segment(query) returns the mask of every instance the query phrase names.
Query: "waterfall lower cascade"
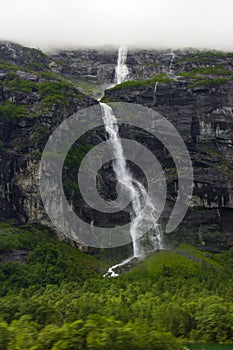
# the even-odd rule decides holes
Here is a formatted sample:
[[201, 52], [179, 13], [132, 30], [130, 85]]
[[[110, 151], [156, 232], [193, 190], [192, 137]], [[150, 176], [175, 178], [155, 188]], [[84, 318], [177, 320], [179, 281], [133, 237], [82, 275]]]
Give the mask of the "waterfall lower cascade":
[[[150, 199], [144, 186], [140, 182], [135, 179], [127, 167], [127, 165], [118, 131], [118, 127], [117, 120], [113, 113], [111, 107], [104, 103], [100, 103], [104, 124], [112, 149], [112, 153], [114, 158], [113, 167], [118, 182], [129, 195], [131, 203], [132, 209], [130, 228], [130, 232], [133, 244], [133, 256], [116, 265], [112, 266], [108, 271], [105, 276], [114, 277], [119, 276], [114, 270], [129, 263], [134, 258], [141, 259], [145, 257], [149, 251], [151, 252], [162, 248], [162, 235], [156, 219], [156, 208]], [[127, 48], [120, 48], [118, 54], [118, 61], [116, 69], [116, 80], [121, 82], [126, 80], [128, 73], [128, 69], [125, 64], [127, 56]], [[142, 233], [146, 227], [150, 227], [149, 233], [142, 237]]]

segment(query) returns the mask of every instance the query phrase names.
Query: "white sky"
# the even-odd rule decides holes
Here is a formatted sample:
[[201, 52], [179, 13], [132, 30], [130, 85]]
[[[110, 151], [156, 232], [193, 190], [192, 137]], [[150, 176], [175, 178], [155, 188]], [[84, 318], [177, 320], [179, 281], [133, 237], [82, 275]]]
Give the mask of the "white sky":
[[112, 0], [4, 0], [0, 0], [0, 40], [7, 40], [16, 41], [29, 46], [38, 47], [42, 49], [53, 47], [78, 46], [93, 46], [106, 44], [163, 47], [191, 47], [225, 49], [233, 51], [233, 0]]

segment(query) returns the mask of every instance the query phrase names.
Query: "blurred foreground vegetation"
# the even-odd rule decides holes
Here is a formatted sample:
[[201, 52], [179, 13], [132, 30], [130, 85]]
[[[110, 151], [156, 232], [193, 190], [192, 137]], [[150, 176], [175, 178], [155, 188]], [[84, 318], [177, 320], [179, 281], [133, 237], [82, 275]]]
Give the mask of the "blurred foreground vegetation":
[[59, 242], [51, 232], [44, 228], [26, 227], [17, 228], [1, 223], [0, 228], [0, 350], [21, 349], [42, 350], [51, 349], [56, 350], [66, 349], [70, 350], [85, 349], [136, 349], [175, 350], [184, 349], [182, 344], [192, 341], [196, 342], [233, 343], [233, 249], [219, 254], [206, 253], [182, 244], [175, 252], [159, 252], [148, 258], [131, 271], [116, 278], [103, 278], [102, 276], [110, 264], [101, 252], [95, 255], [88, 255], [63, 242]]

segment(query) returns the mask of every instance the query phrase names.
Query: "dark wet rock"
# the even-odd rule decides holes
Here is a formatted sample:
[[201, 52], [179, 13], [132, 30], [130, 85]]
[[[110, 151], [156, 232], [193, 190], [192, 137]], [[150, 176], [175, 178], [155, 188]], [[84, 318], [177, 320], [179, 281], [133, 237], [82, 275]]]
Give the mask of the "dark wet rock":
[[29, 256], [30, 252], [31, 251], [21, 250], [15, 250], [11, 251], [5, 252], [0, 255], [0, 260], [2, 264], [6, 263], [10, 261], [16, 262], [21, 264], [25, 264], [28, 256]]

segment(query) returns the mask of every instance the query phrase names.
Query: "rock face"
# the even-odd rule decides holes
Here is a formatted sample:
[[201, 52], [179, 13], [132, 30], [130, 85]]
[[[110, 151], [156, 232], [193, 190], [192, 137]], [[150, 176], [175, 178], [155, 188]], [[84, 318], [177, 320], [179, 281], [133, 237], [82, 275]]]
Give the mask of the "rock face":
[[[144, 105], [162, 114], [175, 126], [185, 142], [191, 156], [194, 172], [194, 185], [192, 201], [190, 209], [182, 223], [177, 230], [165, 238], [167, 242], [183, 240], [190, 243], [205, 247], [222, 248], [232, 244], [233, 238], [233, 165], [232, 157], [233, 153], [232, 145], [233, 141], [233, 92], [232, 69], [232, 58], [227, 56], [225, 60], [221, 57], [211, 58], [212, 66], [210, 70], [203, 57], [196, 56], [186, 57], [187, 61], [185, 63], [185, 56], [177, 54], [176, 58], [177, 62], [170, 77], [171, 81], [167, 83], [158, 83], [156, 94], [154, 96], [154, 83], [143, 84], [143, 82], [136, 84], [125, 83], [120, 86], [106, 91], [104, 101], [122, 101]], [[177, 178], [171, 160], [158, 144], [159, 149], [153, 150], [161, 164], [165, 165], [168, 185], [167, 210], [160, 222], [166, 221], [177, 196]], [[229, 81], [222, 79], [214, 73], [218, 64], [227, 68]], [[212, 74], [203, 74], [195, 75], [195, 70], [200, 73], [212, 71]], [[184, 69], [186, 69], [187, 78], [184, 79]], [[194, 58], [194, 62], [189, 63], [188, 59]], [[183, 76], [177, 77], [179, 71]]]
[[60, 74], [69, 79], [71, 78], [73, 82], [76, 82], [83, 92], [94, 97], [94, 98], [98, 98], [102, 96], [103, 91], [113, 83], [115, 78], [115, 67], [117, 62], [118, 50], [117, 48], [110, 48], [108, 49], [105, 48], [101, 49], [91, 49], [71, 51], [63, 51], [50, 54], [55, 60], [62, 63]]
[[[122, 101], [140, 104], [159, 112], [173, 124], [184, 140], [190, 153], [193, 164], [195, 181], [191, 206], [185, 218], [177, 230], [164, 238], [170, 245], [185, 241], [207, 249], [224, 249], [233, 244], [233, 69], [233, 55], [219, 52], [179, 51], [129, 50], [127, 60], [131, 80], [116, 87], [105, 91], [104, 102]], [[111, 86], [115, 78], [115, 67], [117, 60], [117, 49], [81, 50], [56, 52], [48, 56], [37, 50], [25, 48], [15, 44], [1, 42], [0, 48], [0, 220], [18, 223], [40, 223], [51, 226], [42, 206], [38, 186], [40, 157], [49, 135], [65, 119], [77, 111], [97, 103], [92, 97], [100, 97], [103, 88]], [[67, 162], [64, 167], [64, 187], [68, 199], [76, 211], [89, 222], [112, 224], [112, 217], [101, 217], [81, 200], [77, 185], [77, 165], [87, 150], [105, 139], [105, 132], [102, 128], [90, 132], [71, 149]], [[167, 182], [167, 203], [160, 221], [162, 225], [166, 223], [177, 198], [178, 181], [174, 163], [171, 156], [164, 147], [146, 132], [121, 127], [120, 132], [122, 137], [134, 139], [143, 144], [154, 153], [165, 171]], [[112, 199], [116, 196], [115, 185], [115, 177], [111, 164], [107, 164], [98, 174], [98, 185], [103, 198]], [[122, 212], [114, 217], [115, 223], [126, 223], [129, 219], [129, 212]], [[137, 178], [143, 179], [143, 173], [134, 164], [129, 165]]]
[[41, 154], [49, 136], [56, 127], [65, 119], [79, 110], [96, 103], [93, 99], [87, 97], [69, 83], [64, 83], [60, 77], [55, 75], [49, 65], [52, 59], [36, 50], [24, 48], [14, 44], [6, 43], [0, 43], [0, 159], [0, 171], [1, 175], [0, 186], [0, 220], [16, 223], [39, 223], [47, 225], [51, 225], [50, 221], [45, 213], [41, 202], [39, 190], [39, 167]]

